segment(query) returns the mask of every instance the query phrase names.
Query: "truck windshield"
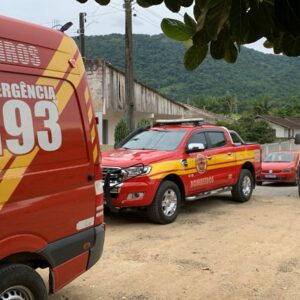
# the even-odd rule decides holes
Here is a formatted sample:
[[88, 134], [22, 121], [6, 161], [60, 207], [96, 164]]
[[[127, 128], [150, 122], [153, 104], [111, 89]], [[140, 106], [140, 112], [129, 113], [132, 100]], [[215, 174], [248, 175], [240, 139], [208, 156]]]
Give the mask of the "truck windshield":
[[146, 150], [162, 150], [169, 151], [177, 149], [187, 132], [186, 130], [150, 130], [148, 131], [144, 131], [138, 134], [131, 139], [121, 147], [125, 149], [135, 150], [139, 149]]

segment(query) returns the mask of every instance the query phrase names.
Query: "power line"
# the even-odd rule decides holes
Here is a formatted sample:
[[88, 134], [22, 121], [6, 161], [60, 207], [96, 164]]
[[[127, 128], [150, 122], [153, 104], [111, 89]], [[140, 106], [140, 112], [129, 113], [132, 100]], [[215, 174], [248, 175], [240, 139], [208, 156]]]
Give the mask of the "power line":
[[141, 19], [142, 19], [149, 24], [157, 28], [159, 26], [156, 24], [154, 23], [156, 22], [150, 19], [150, 18], [146, 16], [141, 14], [141, 12], [136, 9], [135, 9], [137, 13], [135, 16]]

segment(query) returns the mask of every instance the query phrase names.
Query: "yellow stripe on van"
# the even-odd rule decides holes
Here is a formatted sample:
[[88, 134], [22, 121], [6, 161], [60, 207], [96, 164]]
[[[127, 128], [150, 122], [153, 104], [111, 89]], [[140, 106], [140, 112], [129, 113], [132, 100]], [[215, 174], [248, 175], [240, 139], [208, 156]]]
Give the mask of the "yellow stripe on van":
[[[20, 183], [22, 179], [28, 168], [38, 153], [40, 148], [36, 147], [31, 153], [21, 156], [16, 157], [10, 168], [6, 171], [0, 184], [0, 211], [8, 201]], [[46, 69], [51, 69], [49, 70], [45, 70], [41, 78], [37, 82], [36, 84], [47, 84], [47, 79], [42, 78], [49, 75], [55, 73], [56, 77], [58, 73], [54, 72], [56, 66], [65, 64], [66, 57], [61, 55], [61, 51], [67, 53], [70, 49], [74, 48], [74, 52], [70, 55], [75, 55], [77, 50], [73, 47], [74, 44], [70, 38], [64, 37], [61, 43]], [[70, 100], [74, 92], [74, 90], [69, 88], [70, 84], [65, 82], [60, 88], [57, 94], [57, 98], [59, 105], [59, 112], [62, 113], [67, 104]], [[75, 75], [71, 73], [68, 75], [67, 80], [71, 81], [75, 89], [77, 88], [84, 75], [84, 68], [82, 60], [79, 60], [77, 66], [80, 75], [77, 74]], [[68, 62], [66, 65], [65, 72], [66, 72], [69, 67]], [[19, 164], [25, 165], [25, 167], [18, 168]], [[64, 77], [65, 73], [62, 73], [62, 78]]]
[[89, 91], [87, 87], [86, 88], [84, 94], [86, 104], [87, 102], [88, 104], [89, 98]]
[[9, 161], [11, 159], [12, 155], [9, 151], [6, 150], [5, 149], [2, 157], [0, 157], [0, 173], [3, 170]]
[[[6, 172], [3, 178], [2, 182], [0, 182], [0, 210], [2, 209], [5, 204], [11, 196], [21, 181], [26, 170], [36, 156], [40, 148], [36, 147], [35, 147], [33, 151], [31, 153], [16, 158], [10, 167]], [[26, 163], [26, 167], [17, 168], [16, 166]]]
[[96, 132], [95, 125], [93, 125], [93, 127], [91, 131], [92, 142], [93, 142], [96, 136]]
[[88, 112], [89, 123], [91, 123], [93, 115], [92, 107], [90, 105]]
[[97, 160], [98, 156], [98, 147], [96, 144], [94, 147], [93, 156], [93, 158], [94, 164]]

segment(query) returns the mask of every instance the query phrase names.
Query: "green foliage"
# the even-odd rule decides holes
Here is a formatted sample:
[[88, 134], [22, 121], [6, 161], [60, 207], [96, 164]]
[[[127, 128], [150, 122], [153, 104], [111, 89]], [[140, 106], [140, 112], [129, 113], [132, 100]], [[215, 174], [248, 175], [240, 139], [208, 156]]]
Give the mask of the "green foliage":
[[149, 119], [142, 119], [137, 123], [136, 128], [146, 127], [145, 126], [151, 125], [151, 120]]
[[161, 24], [162, 29], [166, 36], [178, 41], [184, 41], [188, 40], [191, 36], [191, 32], [190, 28], [180, 21], [172, 19], [164, 19]]
[[237, 108], [238, 102], [236, 96], [232, 95], [228, 92], [223, 96], [221, 97], [209, 97], [205, 99], [203, 99], [200, 103], [202, 104], [193, 103], [194, 105], [212, 112], [219, 114], [231, 115], [237, 112]]
[[[294, 97], [300, 103], [300, 87], [299, 83], [300, 73], [300, 58], [290, 58], [266, 54], [250, 49], [242, 47], [238, 61], [233, 65], [228, 65], [221, 61], [217, 61], [207, 57], [201, 67], [193, 72], [186, 71], [181, 62], [181, 58], [186, 48], [181, 44], [168, 39], [163, 35], [134, 35], [134, 75], [138, 80], [168, 96], [175, 100], [196, 105], [200, 107], [205, 106], [204, 100], [210, 97], [223, 98], [227, 91], [238, 99], [238, 113], [250, 108], [248, 106], [256, 99], [268, 97], [273, 110], [277, 107], [282, 108]], [[124, 36], [119, 34], [101, 36], [91, 36], [86, 38], [86, 58], [104, 58], [115, 67], [124, 70]]]
[[115, 145], [117, 145], [127, 136], [128, 136], [130, 132], [129, 131], [126, 121], [123, 119], [119, 121], [115, 128], [114, 135], [115, 141]]
[[260, 120], [256, 120], [254, 115], [245, 114], [237, 121], [231, 124], [223, 122], [218, 122], [217, 126], [218, 125], [227, 127], [228, 129], [235, 130], [245, 141], [250, 142], [256, 142], [261, 144], [270, 143], [274, 142], [276, 138], [274, 130], [265, 122]]
[[[138, 4], [143, 7], [149, 7], [155, 5], [159, 5], [164, 2], [165, 5], [170, 11], [178, 13], [182, 7], [188, 7], [193, 5], [194, 16], [185, 15], [183, 22], [176, 20], [166, 18], [162, 20], [161, 27], [164, 33], [169, 37], [178, 41], [188, 41], [192, 43], [184, 58], [184, 64], [188, 70], [194, 69], [203, 62], [208, 53], [207, 49], [211, 47], [210, 54], [216, 59], [224, 59], [227, 63], [232, 63], [236, 62], [239, 50], [241, 45], [252, 43], [262, 38], [267, 38], [266, 46], [274, 49], [274, 53], [278, 54], [282, 53], [288, 56], [300, 56], [300, 9], [299, 0], [184, 0], [137, 0]], [[95, 0], [102, 5], [107, 5], [111, 0]], [[84, 3], [88, 0], [77, 0], [79, 2]]]

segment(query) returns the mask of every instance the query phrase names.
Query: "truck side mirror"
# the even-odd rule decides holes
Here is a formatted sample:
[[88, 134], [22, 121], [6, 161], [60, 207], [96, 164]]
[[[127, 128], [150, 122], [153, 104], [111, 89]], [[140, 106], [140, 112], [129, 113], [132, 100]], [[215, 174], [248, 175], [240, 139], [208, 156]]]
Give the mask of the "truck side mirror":
[[300, 145], [300, 133], [299, 133], [295, 135], [295, 144]]
[[191, 153], [204, 151], [205, 149], [205, 148], [204, 144], [200, 143], [190, 143], [192, 144], [188, 144], [186, 151], [186, 153]]

